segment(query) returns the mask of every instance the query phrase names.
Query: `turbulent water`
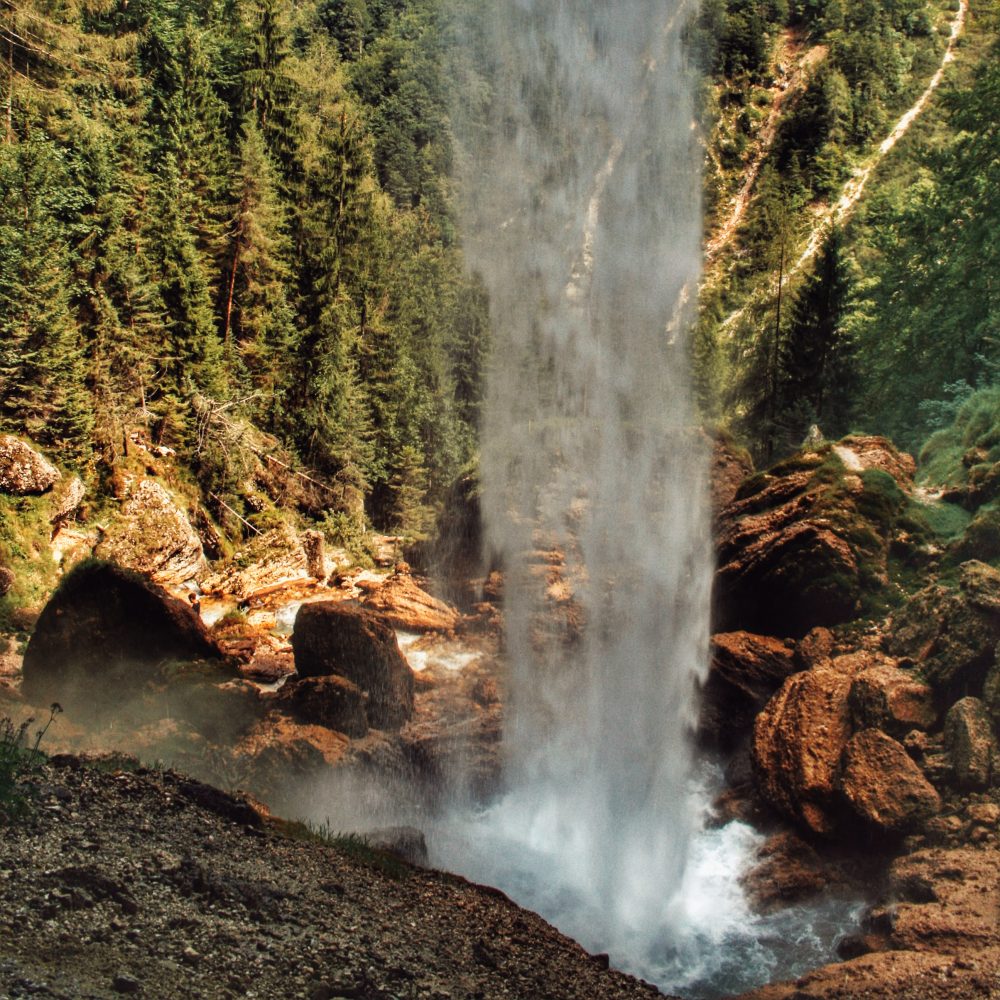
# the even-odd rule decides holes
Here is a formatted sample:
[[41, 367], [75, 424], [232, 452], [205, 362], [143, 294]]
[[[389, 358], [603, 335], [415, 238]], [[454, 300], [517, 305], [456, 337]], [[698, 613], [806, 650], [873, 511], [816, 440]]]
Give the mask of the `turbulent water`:
[[[588, 922], [586, 938], [622, 955], [656, 947], [685, 921], [684, 886], [697, 810], [690, 788], [696, 681], [706, 665], [710, 569], [703, 440], [693, 426], [686, 336], [700, 264], [700, 180], [693, 122], [693, 77], [685, 61], [681, 38], [691, 13], [682, 0], [496, 0], [462, 22], [469, 58], [457, 119], [467, 257], [488, 288], [495, 339], [482, 437], [482, 496], [488, 543], [506, 567], [506, 643], [512, 674], [505, 720], [507, 796], [477, 823], [478, 861], [502, 859], [492, 879], [515, 893], [529, 871], [533, 905], [547, 916], [571, 910]], [[455, 848], [454, 863], [480, 872], [475, 849]]]

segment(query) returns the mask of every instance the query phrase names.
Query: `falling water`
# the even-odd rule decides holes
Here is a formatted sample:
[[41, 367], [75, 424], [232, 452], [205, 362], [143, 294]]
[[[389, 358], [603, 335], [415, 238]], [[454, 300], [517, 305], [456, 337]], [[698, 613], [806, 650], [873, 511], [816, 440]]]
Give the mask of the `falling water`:
[[[531, 875], [536, 906], [558, 922], [558, 911], [590, 915], [589, 944], [625, 948], [653, 934], [663, 938], [679, 910], [695, 813], [690, 787], [696, 681], [706, 665], [710, 569], [703, 445], [693, 426], [686, 333], [700, 259], [700, 180], [693, 122], [693, 78], [685, 61], [681, 36], [693, 12], [684, 0], [497, 0], [479, 5], [464, 26], [470, 52], [457, 119], [467, 258], [489, 288], [495, 343], [482, 439], [483, 508], [489, 542], [506, 567], [506, 642], [512, 672], [505, 724], [507, 793], [473, 838], [504, 885], [504, 857], [535, 857], [545, 887]], [[518, 895], [513, 867], [504, 887]], [[484, 866], [466, 856], [476, 875]]]

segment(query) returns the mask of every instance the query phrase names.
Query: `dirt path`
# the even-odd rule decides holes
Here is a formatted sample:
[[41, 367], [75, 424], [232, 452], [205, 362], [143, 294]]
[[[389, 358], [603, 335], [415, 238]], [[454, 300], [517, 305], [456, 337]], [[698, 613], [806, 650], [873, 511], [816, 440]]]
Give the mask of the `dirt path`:
[[723, 248], [730, 243], [746, 212], [761, 168], [772, 148], [783, 112], [792, 106], [805, 89], [811, 71], [826, 57], [827, 46], [818, 45], [810, 48], [802, 55], [803, 44], [801, 33], [787, 28], [782, 34], [773, 61], [774, 70], [781, 66], [791, 66], [790, 70], [778, 76], [775, 83], [770, 89], [772, 101], [768, 117], [756, 140], [757, 147], [745, 172], [744, 182], [733, 200], [729, 214], [724, 224], [705, 246], [705, 264], [712, 262]]
[[[817, 214], [805, 249], [794, 265], [785, 273], [786, 280], [801, 271], [818, 252], [833, 225], [841, 225], [850, 217], [863, 194], [870, 176], [926, 108], [943, 78], [947, 66], [954, 61], [956, 44], [962, 33], [968, 12], [968, 0], [959, 0], [959, 6], [951, 25], [949, 41], [939, 66], [920, 97], [902, 116], [876, 150], [845, 184], [839, 198], [831, 205]], [[747, 305], [743, 305], [728, 316], [719, 326], [724, 330], [730, 326], [746, 312]], [[706, 259], [709, 252], [706, 248]]]
[[968, 0], [959, 0], [959, 6], [951, 25], [949, 41], [940, 65], [924, 91], [913, 106], [900, 118], [892, 130], [864, 165], [858, 169], [846, 183], [838, 200], [818, 217], [806, 247], [791, 273], [798, 271], [815, 256], [824, 241], [831, 226], [842, 224], [850, 216], [863, 194], [868, 181], [873, 171], [906, 133], [924, 110], [941, 82], [947, 67], [955, 58], [955, 46], [963, 30], [968, 11]]

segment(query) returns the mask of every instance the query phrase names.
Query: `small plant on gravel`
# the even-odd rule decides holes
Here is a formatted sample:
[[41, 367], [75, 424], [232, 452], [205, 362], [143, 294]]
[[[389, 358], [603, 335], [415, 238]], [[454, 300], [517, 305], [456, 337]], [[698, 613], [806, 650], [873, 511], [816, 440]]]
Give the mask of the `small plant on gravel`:
[[39, 748], [42, 740], [55, 718], [63, 710], [58, 703], [52, 703], [48, 720], [36, 732], [33, 742], [27, 733], [34, 720], [29, 718], [16, 727], [9, 717], [0, 717], [0, 827], [23, 819], [30, 813], [33, 790], [30, 781], [38, 774], [45, 755]]

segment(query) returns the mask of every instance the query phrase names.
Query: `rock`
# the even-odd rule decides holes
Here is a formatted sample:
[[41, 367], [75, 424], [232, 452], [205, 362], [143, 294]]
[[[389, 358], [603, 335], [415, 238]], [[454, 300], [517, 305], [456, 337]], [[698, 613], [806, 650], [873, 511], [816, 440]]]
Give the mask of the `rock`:
[[793, 832], [783, 831], [769, 837], [755, 853], [751, 868], [740, 880], [754, 909], [760, 912], [767, 912], [814, 896], [829, 885], [830, 873], [817, 851]]
[[0, 566], [0, 597], [6, 596], [10, 591], [16, 581], [15, 573], [8, 567], [4, 566]]
[[757, 633], [800, 637], [816, 626], [832, 626], [846, 621], [854, 615], [863, 597], [877, 595], [888, 583], [888, 553], [896, 522], [906, 503], [906, 496], [889, 473], [877, 467], [865, 468], [852, 450], [850, 468], [839, 455], [847, 447], [824, 445], [814, 452], [801, 452], [767, 471], [745, 481], [732, 502], [717, 517], [718, 567], [715, 580], [716, 626], [725, 631], [743, 629]]
[[22, 441], [10, 435], [0, 435], [0, 491], [17, 495], [36, 495], [44, 493], [53, 487], [61, 477], [59, 470], [39, 453]]
[[754, 465], [749, 453], [722, 434], [718, 434], [713, 437], [710, 472], [710, 492], [713, 512], [717, 515], [735, 499], [740, 486], [754, 471]]
[[327, 574], [324, 555], [325, 543], [322, 533], [314, 530], [308, 530], [302, 534], [302, 544], [306, 557], [308, 574], [315, 579], [322, 581], [326, 579]]
[[96, 556], [149, 576], [164, 586], [178, 588], [203, 573], [207, 567], [200, 539], [184, 513], [167, 490], [153, 479], [143, 479], [132, 491], [110, 528], [95, 550]]
[[727, 751], [734, 749], [769, 699], [789, 675], [796, 671], [793, 646], [786, 641], [745, 632], [720, 633], [712, 637], [710, 671], [702, 691], [698, 732], [702, 739]]
[[937, 718], [932, 689], [895, 665], [891, 660], [859, 671], [851, 686], [850, 701], [854, 723], [856, 729], [877, 728], [900, 740], [915, 729], [924, 730], [932, 727]]
[[330, 675], [288, 680], [277, 693], [274, 703], [298, 721], [324, 726], [354, 738], [364, 737], [368, 730], [364, 694], [354, 683], [340, 676]]
[[939, 796], [901, 745], [878, 729], [865, 729], [853, 736], [844, 749], [838, 785], [847, 802], [858, 816], [884, 833], [901, 834], [916, 828], [924, 821], [940, 811], [941, 803]]
[[886, 437], [876, 436], [851, 435], [839, 441], [839, 448], [854, 455], [858, 470], [877, 470], [885, 472], [893, 478], [901, 489], [907, 492], [911, 492], [916, 471], [916, 462], [910, 454], [899, 451]]
[[944, 726], [945, 745], [951, 764], [954, 780], [962, 789], [983, 789], [990, 784], [996, 766], [997, 748], [989, 715], [983, 702], [973, 697], [966, 697], [955, 703], [947, 713]]
[[252, 539], [239, 551], [227, 567], [203, 581], [202, 587], [205, 591], [231, 594], [242, 599], [248, 599], [259, 592], [278, 588], [283, 584], [306, 579], [310, 576], [307, 556], [301, 539], [290, 526], [284, 524]]
[[940, 584], [931, 585], [913, 596], [907, 604], [892, 616], [887, 633], [886, 647], [893, 656], [912, 658], [923, 676], [946, 702], [969, 690], [979, 693], [995, 660], [995, 648], [1000, 640], [1000, 612], [994, 610], [994, 602], [1000, 599], [1000, 573], [983, 563], [964, 563], [960, 571], [961, 588], [957, 591]]
[[300, 677], [314, 677], [338, 674], [354, 682], [368, 697], [367, 713], [370, 724], [376, 728], [397, 729], [413, 714], [414, 677], [400, 651], [393, 631], [371, 614], [333, 602], [304, 604], [296, 616], [292, 639], [296, 668]]
[[78, 510], [86, 494], [86, 486], [78, 475], [74, 475], [67, 480], [63, 480], [54, 490], [52, 511], [50, 515], [50, 522], [55, 526], [60, 526], [70, 519]]
[[368, 592], [362, 600], [363, 608], [375, 613], [392, 627], [410, 631], [453, 631], [460, 622], [460, 616], [454, 608], [435, 598], [419, 587], [406, 569], [392, 573], [382, 585]]
[[810, 669], [827, 661], [833, 656], [835, 641], [833, 634], [829, 629], [818, 626], [811, 630], [801, 639], [796, 644], [796, 654], [802, 669]]
[[39, 705], [56, 701], [110, 708], [133, 696], [139, 686], [162, 675], [161, 667], [167, 661], [218, 660], [218, 653], [199, 617], [182, 601], [135, 573], [110, 564], [92, 563], [80, 565], [64, 578], [40, 616], [24, 656], [23, 689], [26, 697]]
[[757, 785], [764, 797], [778, 810], [815, 833], [830, 834], [834, 831], [838, 795], [834, 785], [841, 755], [851, 735], [851, 717], [848, 699], [853, 677], [830, 666], [791, 675], [758, 716], [754, 727], [752, 758]]

